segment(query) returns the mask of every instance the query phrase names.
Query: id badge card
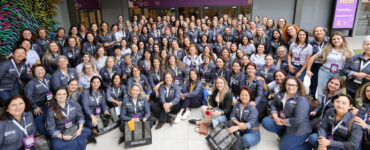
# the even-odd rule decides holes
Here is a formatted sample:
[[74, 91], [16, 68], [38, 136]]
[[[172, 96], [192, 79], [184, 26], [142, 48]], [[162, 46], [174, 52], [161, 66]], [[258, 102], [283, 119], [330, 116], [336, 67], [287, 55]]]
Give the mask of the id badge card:
[[65, 122], [65, 128], [69, 128], [73, 126], [73, 121], [72, 120], [68, 120], [66, 121]]
[[119, 107], [115, 107], [115, 109], [116, 115], [120, 115], [120, 108]]
[[300, 65], [300, 57], [294, 57], [294, 65], [298, 65], [296, 66]]
[[334, 137], [333, 136], [329, 136], [328, 139], [329, 140], [334, 140]]
[[95, 115], [100, 115], [101, 113], [101, 106], [96, 106], [95, 109]]
[[27, 73], [32, 73], [31, 68], [30, 64], [29, 66], [28, 64], [26, 68], [27, 68]]
[[203, 75], [201, 78], [201, 82], [204, 83], [206, 82], [205, 77]]
[[50, 91], [46, 93], [46, 96], [48, 101], [52, 100], [53, 96], [52, 92]]
[[197, 67], [194, 65], [190, 65], [190, 69], [195, 69]]
[[279, 117], [285, 119], [286, 117], [284, 111], [279, 111]]
[[197, 43], [197, 39], [198, 38], [194, 37], [194, 42]]
[[25, 147], [26, 149], [30, 148], [35, 145], [35, 139], [33, 134], [29, 135], [31, 136], [25, 137], [22, 139]]
[[331, 64], [330, 68], [330, 72], [334, 74], [338, 73], [339, 71], [338, 72], [339, 66], [338, 64]]
[[141, 117], [137, 114], [132, 117], [134, 118], [139, 118]]
[[178, 77], [175, 77], [175, 84], [179, 84], [180, 82]]

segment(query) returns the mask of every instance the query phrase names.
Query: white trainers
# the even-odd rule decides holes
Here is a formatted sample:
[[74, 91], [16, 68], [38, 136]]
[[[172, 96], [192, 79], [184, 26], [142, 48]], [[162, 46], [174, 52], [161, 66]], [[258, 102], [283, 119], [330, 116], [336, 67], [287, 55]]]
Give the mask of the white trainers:
[[191, 112], [190, 110], [187, 110], [183, 115], [181, 119], [184, 120], [188, 118]]
[[179, 123], [181, 120], [181, 116], [182, 118], [181, 114], [177, 114], [176, 119], [175, 117], [174, 123]]

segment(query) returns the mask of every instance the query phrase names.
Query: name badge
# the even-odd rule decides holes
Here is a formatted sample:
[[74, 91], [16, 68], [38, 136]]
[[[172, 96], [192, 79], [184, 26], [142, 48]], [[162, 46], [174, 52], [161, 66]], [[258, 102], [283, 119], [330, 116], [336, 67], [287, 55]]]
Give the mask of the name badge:
[[204, 83], [206, 82], [205, 77], [203, 75], [201, 78], [201, 82]]
[[339, 72], [338, 68], [339, 70], [339, 65], [337, 64], [331, 64], [330, 68], [330, 72], [334, 74], [338, 73]]
[[30, 148], [35, 145], [35, 139], [33, 134], [30, 135], [30, 136], [23, 138], [23, 141], [25, 148], [28, 148], [26, 149]]
[[119, 107], [115, 107], [115, 109], [116, 115], [120, 115], [120, 108]]
[[197, 67], [194, 65], [190, 65], [190, 69], [195, 69]]
[[281, 118], [285, 119], [286, 117], [285, 113], [283, 112], [285, 111], [280, 110], [279, 113], [278, 117], [279, 116]]
[[175, 77], [175, 84], [180, 84], [179, 78], [177, 77]]
[[69, 128], [73, 126], [73, 121], [72, 120], [68, 120], [66, 121], [65, 122], [65, 128]]
[[101, 106], [96, 106], [95, 109], [95, 115], [100, 115], [101, 113]]
[[197, 43], [197, 39], [198, 38], [194, 37], [194, 42]]
[[46, 96], [48, 101], [52, 100], [53, 96], [52, 92], [50, 91], [46, 93]]
[[330, 136], [329, 135], [328, 140], [334, 140], [334, 136]]
[[295, 60], [294, 65], [300, 65], [300, 57], [294, 57], [294, 62]]
[[134, 118], [139, 118], [141, 117], [137, 114], [132, 117]]

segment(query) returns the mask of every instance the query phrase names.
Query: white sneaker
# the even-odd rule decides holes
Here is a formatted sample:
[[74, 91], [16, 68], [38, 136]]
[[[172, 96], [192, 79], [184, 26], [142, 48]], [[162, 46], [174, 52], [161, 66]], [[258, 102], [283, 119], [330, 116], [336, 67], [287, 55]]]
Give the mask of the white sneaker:
[[174, 123], [179, 123], [181, 120], [181, 116], [182, 118], [181, 114], [177, 114], [176, 119], [175, 117]]
[[191, 112], [190, 110], [187, 110], [183, 115], [181, 119], [184, 120], [188, 118]]

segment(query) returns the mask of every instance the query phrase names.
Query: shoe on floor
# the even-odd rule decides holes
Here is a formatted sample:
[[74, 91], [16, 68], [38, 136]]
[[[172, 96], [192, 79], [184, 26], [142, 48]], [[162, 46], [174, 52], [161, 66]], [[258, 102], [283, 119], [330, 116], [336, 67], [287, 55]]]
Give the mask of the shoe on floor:
[[156, 124], [155, 130], [157, 130], [163, 127], [164, 123], [160, 122], [158, 122], [157, 126]]
[[95, 143], [96, 145], [97, 141], [96, 138], [91, 136], [89, 136], [87, 140], [89, 141], [86, 143]]
[[181, 114], [177, 114], [176, 119], [175, 117], [174, 123], [176, 123], [176, 124], [180, 122], [182, 118]]
[[125, 137], [123, 136], [121, 136], [119, 140], [119, 144], [120, 144], [125, 141]]
[[181, 119], [184, 120], [188, 118], [190, 116], [191, 112], [192, 111], [188, 110], [182, 115]]
[[172, 126], [174, 122], [174, 118], [172, 117], [168, 119], [168, 121], [170, 124]]
[[189, 121], [187, 121], [191, 124], [194, 124], [195, 126], [196, 122], [197, 121], [201, 121], [201, 119], [189, 119]]

